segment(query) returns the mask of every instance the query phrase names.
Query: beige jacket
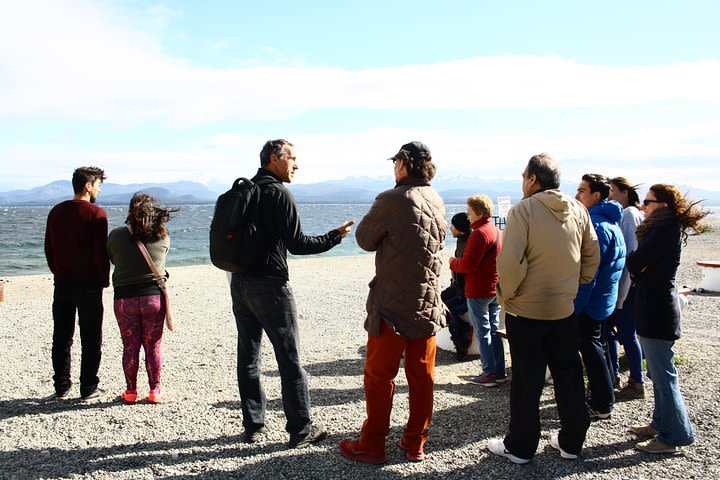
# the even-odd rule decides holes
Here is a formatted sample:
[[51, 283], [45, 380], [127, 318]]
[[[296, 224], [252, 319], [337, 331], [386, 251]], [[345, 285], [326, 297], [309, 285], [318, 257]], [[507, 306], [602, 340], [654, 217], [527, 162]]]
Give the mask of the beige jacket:
[[365, 250], [376, 252], [375, 260], [376, 274], [369, 285], [370, 289], [366, 303], [367, 315], [364, 328], [372, 335], [379, 335], [381, 322], [385, 321], [400, 335], [409, 339], [425, 338], [434, 334], [446, 325], [445, 309], [440, 296], [441, 251], [447, 229], [443, 200], [429, 184], [419, 180], [407, 179], [402, 181], [394, 188], [379, 194], [370, 210], [357, 227], [355, 235], [358, 245]]
[[600, 258], [598, 240], [585, 206], [556, 189], [539, 192], [522, 200], [509, 211], [505, 230], [503, 247], [497, 259], [499, 282], [497, 290], [498, 301], [506, 311], [517, 316], [540, 320], [558, 320], [570, 316], [574, 310], [573, 301], [577, 293], [579, 283], [588, 283], [593, 280]]

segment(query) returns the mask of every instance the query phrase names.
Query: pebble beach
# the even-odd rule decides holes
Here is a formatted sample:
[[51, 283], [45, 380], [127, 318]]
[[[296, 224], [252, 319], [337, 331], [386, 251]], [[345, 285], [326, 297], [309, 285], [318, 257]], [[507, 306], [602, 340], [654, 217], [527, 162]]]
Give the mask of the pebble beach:
[[[398, 478], [535, 478], [539, 479], [720, 478], [720, 293], [692, 292], [683, 314], [683, 338], [676, 343], [680, 382], [696, 436], [695, 444], [674, 455], [648, 455], [633, 449], [637, 439], [626, 427], [650, 421], [653, 403], [651, 383], [646, 384], [647, 399], [617, 403], [610, 419], [592, 422], [580, 460], [566, 461], [547, 443], [547, 436], [560, 428], [551, 385], [545, 388], [541, 402], [543, 438], [532, 462], [519, 466], [489, 453], [486, 440], [507, 433], [510, 384], [485, 389], [462, 379], [479, 371], [479, 357], [458, 363], [453, 353], [439, 350], [435, 374], [435, 408], [423, 463], [409, 463], [397, 444], [407, 415], [407, 385], [402, 369], [399, 374], [387, 446], [388, 463], [379, 467], [348, 461], [338, 453], [339, 440], [356, 437], [365, 414], [363, 383], [364, 348], [367, 336], [363, 328], [367, 285], [374, 273], [374, 255], [290, 259], [290, 276], [299, 311], [302, 361], [308, 373], [314, 418], [327, 425], [328, 439], [303, 449], [288, 449], [280, 393], [280, 381], [271, 345], [263, 339], [263, 380], [268, 399], [267, 434], [256, 444], [244, 444], [235, 370], [236, 333], [226, 274], [211, 266], [171, 267], [169, 287], [176, 331], [164, 333], [162, 382], [172, 401], [157, 406], [144, 401], [126, 406], [117, 399], [124, 388], [119, 331], [112, 310], [112, 288], [104, 290], [104, 337], [100, 379], [106, 395], [99, 403], [86, 404], [79, 402], [79, 330], [73, 348], [73, 389], [68, 399], [54, 400], [50, 356], [52, 332], [52, 279], [50, 275], [6, 277], [0, 312], [0, 361], [4, 370], [0, 378], [0, 479], [149, 479], [292, 478], [353, 479]], [[701, 260], [720, 260], [720, 223], [715, 222], [710, 232], [689, 237], [677, 279], [678, 287], [702, 288]], [[139, 398], [149, 393], [143, 366], [138, 375]], [[444, 265], [444, 285], [449, 284], [447, 261]]]

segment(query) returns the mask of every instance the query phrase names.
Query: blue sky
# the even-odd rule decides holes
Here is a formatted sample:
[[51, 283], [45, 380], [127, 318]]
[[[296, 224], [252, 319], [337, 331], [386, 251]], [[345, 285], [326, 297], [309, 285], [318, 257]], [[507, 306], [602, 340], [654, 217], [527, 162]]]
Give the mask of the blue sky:
[[70, 177], [73, 167], [92, 164], [103, 167], [112, 183], [188, 180], [226, 183], [257, 168], [259, 149], [267, 138], [285, 137], [296, 145], [300, 169], [294, 181], [302, 183], [360, 175], [392, 175], [387, 159], [405, 142], [418, 138], [430, 146], [441, 176], [463, 175], [490, 178], [518, 178], [529, 156], [546, 150], [560, 162], [565, 182], [589, 172], [626, 176], [636, 183], [670, 182], [720, 191], [720, 50], [716, 22], [720, 15], [720, 3], [708, 1], [565, 2], [413, 1], [314, 1], [302, 2], [198, 1], [150, 2], [138, 1], [25, 0], [0, 2], [0, 189], [27, 188]]

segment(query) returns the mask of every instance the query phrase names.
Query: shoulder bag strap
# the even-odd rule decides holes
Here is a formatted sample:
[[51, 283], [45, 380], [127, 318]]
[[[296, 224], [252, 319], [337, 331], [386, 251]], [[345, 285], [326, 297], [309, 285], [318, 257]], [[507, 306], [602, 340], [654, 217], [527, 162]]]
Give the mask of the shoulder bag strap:
[[[134, 239], [137, 245], [146, 262], [153, 274], [154, 279], [161, 289], [165, 302], [166, 311], [165, 313], [166, 325], [169, 331], [173, 331], [174, 327], [170, 310], [169, 296], [167, 291], [166, 282], [166, 278], [160, 274], [150, 256], [144, 244], [138, 239]], [[132, 237], [132, 229], [130, 225], [126, 225]]]

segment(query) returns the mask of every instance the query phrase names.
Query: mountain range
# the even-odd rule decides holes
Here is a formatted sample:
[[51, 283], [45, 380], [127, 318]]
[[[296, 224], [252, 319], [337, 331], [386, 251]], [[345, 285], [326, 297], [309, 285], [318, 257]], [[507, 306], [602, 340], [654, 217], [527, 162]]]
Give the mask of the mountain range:
[[[212, 188], [200, 183], [189, 181], [166, 183], [140, 183], [124, 185], [109, 183], [104, 183], [101, 188], [101, 194], [98, 200], [98, 204], [127, 204], [134, 193], [138, 191], [144, 191], [158, 197], [163, 204], [172, 205], [214, 203], [218, 195], [229, 189], [231, 182], [224, 186], [218, 183], [211, 184]], [[308, 184], [296, 184], [288, 185], [298, 203], [372, 203], [378, 193], [393, 187], [394, 183], [390, 177], [349, 177], [341, 180], [331, 180]], [[464, 203], [469, 196], [478, 193], [484, 193], [495, 200], [498, 196], [509, 196], [514, 204], [521, 196], [521, 187], [520, 180], [492, 179], [476, 177], [457, 176], [433, 179], [433, 185], [447, 203]], [[54, 205], [73, 196], [71, 182], [66, 180], [58, 180], [45, 185], [29, 189], [0, 192], [0, 205]], [[703, 199], [707, 205], [720, 205], [720, 192], [680, 186], [682, 191], [688, 191], [693, 199]], [[560, 186], [563, 191], [572, 194], [578, 186], [574, 183], [565, 183]]]

